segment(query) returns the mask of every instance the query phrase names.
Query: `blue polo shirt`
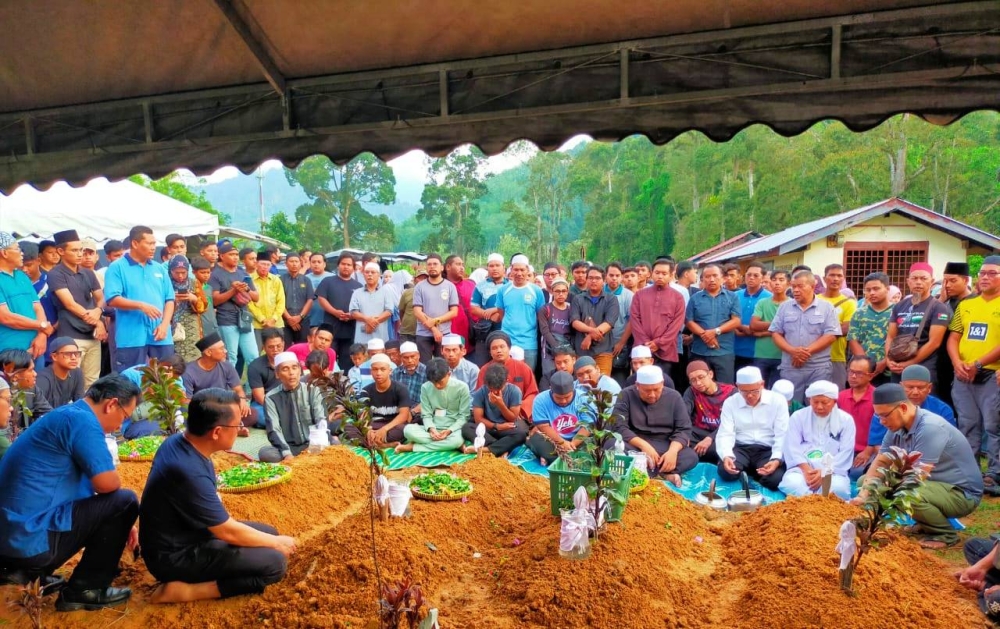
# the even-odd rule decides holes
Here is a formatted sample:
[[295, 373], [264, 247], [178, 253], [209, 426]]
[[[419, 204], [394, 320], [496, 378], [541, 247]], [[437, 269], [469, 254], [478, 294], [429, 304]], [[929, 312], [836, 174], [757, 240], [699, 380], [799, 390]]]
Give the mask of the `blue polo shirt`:
[[[706, 330], [714, 330], [730, 320], [732, 316], [741, 317], [740, 299], [734, 293], [722, 288], [719, 293], [714, 297], [704, 290], [691, 296], [686, 308], [686, 321], [693, 321]], [[718, 338], [719, 349], [709, 349], [699, 336], [694, 335], [691, 349], [692, 353], [704, 356], [715, 356], [730, 355], [734, 353], [735, 332], [722, 333]]]
[[[756, 305], [761, 299], [772, 297], [772, 293], [762, 288], [758, 289], [757, 293], [752, 295], [744, 288], [735, 293], [739, 299], [741, 310], [741, 323], [744, 325], [749, 325]], [[736, 336], [734, 347], [736, 356], [747, 358], [753, 358], [756, 344], [756, 337], [752, 336], [747, 337], [743, 336]]]
[[106, 444], [103, 429], [85, 400], [80, 400], [49, 412], [23, 432], [0, 461], [0, 546], [0, 555], [11, 557], [30, 557], [49, 551], [49, 531], [64, 532], [71, 530], [73, 502], [95, 495], [90, 478], [115, 468]]
[[[29, 277], [21, 270], [15, 269], [12, 274], [0, 271], [0, 304], [6, 305], [12, 313], [35, 319], [34, 304], [40, 301], [37, 293]], [[19, 330], [0, 325], [0, 348], [7, 348], [27, 350], [37, 334], [37, 330]]]
[[[943, 418], [950, 424], [957, 427], [957, 422], [953, 410], [945, 403], [934, 395], [929, 395], [920, 408]], [[881, 445], [887, 432], [886, 428], [877, 417], [873, 417], [870, 427], [868, 442], [868, 446], [877, 446]]]
[[[121, 297], [150, 304], [163, 312], [166, 302], [174, 301], [174, 290], [165, 266], [152, 260], [141, 264], [132, 259], [129, 252], [108, 267], [105, 277], [104, 299], [109, 303], [116, 297]], [[116, 309], [116, 333], [115, 338], [117, 347], [126, 348], [173, 344], [172, 333], [169, 329], [165, 338], [158, 341], [154, 340], [154, 329], [161, 323], [162, 317], [152, 321], [140, 310]]]

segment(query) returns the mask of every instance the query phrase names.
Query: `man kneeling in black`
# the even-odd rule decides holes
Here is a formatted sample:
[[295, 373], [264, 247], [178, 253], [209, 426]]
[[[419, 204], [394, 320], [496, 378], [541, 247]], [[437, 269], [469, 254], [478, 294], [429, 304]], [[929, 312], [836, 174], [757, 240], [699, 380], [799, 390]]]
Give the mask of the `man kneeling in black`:
[[215, 471], [210, 456], [215, 452], [232, 448], [241, 425], [239, 399], [234, 392], [217, 388], [198, 391], [191, 399], [185, 433], [169, 437], [157, 450], [140, 505], [140, 543], [147, 568], [161, 584], [150, 598], [153, 603], [170, 603], [229, 597], [249, 593], [262, 593], [266, 586], [280, 581], [286, 573], [288, 556], [295, 550], [296, 539], [278, 535], [275, 529], [264, 524], [236, 521], [226, 511], [217, 492]]

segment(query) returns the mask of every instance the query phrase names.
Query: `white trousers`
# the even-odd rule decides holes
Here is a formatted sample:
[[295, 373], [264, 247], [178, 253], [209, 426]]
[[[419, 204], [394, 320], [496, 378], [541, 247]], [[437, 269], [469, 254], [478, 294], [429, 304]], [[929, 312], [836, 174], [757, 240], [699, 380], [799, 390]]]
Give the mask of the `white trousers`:
[[[816, 493], [820, 493], [821, 489], [819, 486], [815, 492], [809, 488], [806, 482], [802, 470], [797, 467], [794, 467], [787, 470], [783, 476], [779, 486], [779, 490], [790, 496], [805, 496]], [[846, 500], [851, 500], [851, 482], [847, 475], [834, 474], [832, 479], [831, 488], [831, 492]]]

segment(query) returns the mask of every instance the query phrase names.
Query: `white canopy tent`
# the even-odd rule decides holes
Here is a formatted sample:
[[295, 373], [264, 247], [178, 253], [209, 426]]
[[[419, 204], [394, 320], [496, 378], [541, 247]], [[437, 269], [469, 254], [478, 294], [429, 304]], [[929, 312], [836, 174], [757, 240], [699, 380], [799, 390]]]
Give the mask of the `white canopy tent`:
[[113, 183], [104, 178], [98, 178], [77, 189], [64, 182], [55, 183], [48, 191], [39, 191], [29, 185], [22, 185], [8, 196], [0, 195], [0, 231], [16, 232], [22, 236], [33, 234], [47, 236], [60, 230], [75, 229], [82, 238], [90, 237], [99, 242], [111, 239], [123, 240], [134, 225], [145, 225], [152, 229], [159, 243], [171, 232], [187, 236], [218, 234], [219, 224], [216, 216], [162, 194], [126, 180]]

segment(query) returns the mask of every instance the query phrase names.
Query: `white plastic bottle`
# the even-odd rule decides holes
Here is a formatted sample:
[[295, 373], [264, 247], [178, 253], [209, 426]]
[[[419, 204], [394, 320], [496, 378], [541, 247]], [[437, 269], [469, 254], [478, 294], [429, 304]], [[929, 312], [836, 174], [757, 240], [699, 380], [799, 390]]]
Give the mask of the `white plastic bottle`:
[[119, 466], [120, 462], [118, 451], [118, 445], [116, 440], [113, 435], [106, 435], [105, 438], [107, 447], [112, 458], [114, 464], [116, 468]]

